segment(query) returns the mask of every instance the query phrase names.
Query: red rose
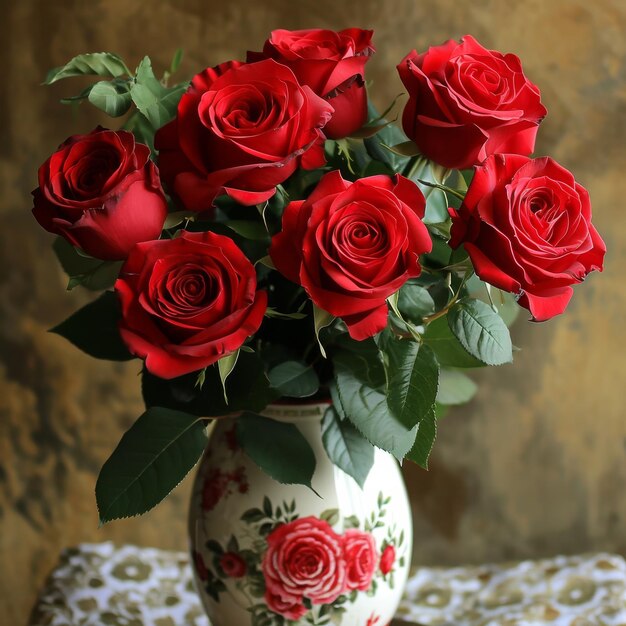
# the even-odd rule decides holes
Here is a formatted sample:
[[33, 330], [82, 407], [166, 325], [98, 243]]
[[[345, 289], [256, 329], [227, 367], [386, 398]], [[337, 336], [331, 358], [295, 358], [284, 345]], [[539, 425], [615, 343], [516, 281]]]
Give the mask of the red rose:
[[290, 280], [303, 286], [316, 305], [334, 315], [342, 318], [353, 338], [359, 340], [372, 336], [386, 327], [388, 313], [386, 299], [394, 293], [410, 278], [420, 275], [419, 254], [430, 251], [432, 244], [428, 232], [421, 220], [424, 214], [425, 202], [423, 195], [414, 183], [399, 175], [392, 177], [381, 175], [360, 179], [353, 183], [343, 179], [338, 170], [325, 175], [307, 200], [290, 202], [283, 216], [282, 232], [274, 236], [270, 250], [271, 257], [278, 270]]
[[284, 597], [277, 594], [273, 594], [266, 590], [265, 595], [265, 601], [269, 610], [280, 615], [289, 620], [298, 620], [307, 613], [308, 609], [303, 605], [300, 599], [286, 595]]
[[162, 176], [187, 209], [198, 211], [210, 209], [216, 196], [226, 193], [241, 204], [252, 205], [265, 201], [275, 193], [275, 186], [287, 179], [299, 166], [309, 169], [324, 165], [322, 128], [330, 117], [333, 108], [305, 86], [301, 86], [290, 69], [270, 59], [255, 63], [229, 62], [197, 74], [178, 105], [177, 118], [158, 131], [155, 139]]
[[549, 157], [533, 159], [517, 155], [494, 155], [477, 168], [464, 201], [458, 212], [451, 209], [453, 221], [450, 244], [454, 249], [463, 243], [478, 275], [486, 282], [506, 291], [518, 294], [518, 303], [528, 309], [536, 321], [546, 320], [564, 311], [573, 293], [571, 285], [582, 281], [591, 270], [601, 270], [606, 247], [591, 222], [591, 208], [588, 193], [574, 178], [572, 174]]
[[167, 204], [160, 184], [158, 171], [149, 158], [150, 152], [147, 146], [136, 143], [132, 133], [124, 131], [110, 131], [98, 127], [89, 134], [70, 136], [39, 169], [39, 187], [33, 191], [34, 201], [33, 213], [40, 225], [50, 232], [60, 235], [93, 257], [105, 260], [123, 260], [135, 243], [159, 238], [167, 213]]
[[346, 567], [344, 562], [341, 537], [335, 533], [327, 522], [313, 517], [305, 517], [280, 526], [271, 532], [267, 539], [268, 548], [263, 558], [262, 567], [266, 585], [267, 594], [271, 597], [276, 596], [286, 603], [301, 603], [302, 598], [307, 598], [314, 604], [324, 604], [331, 603], [346, 590]]
[[232, 552], [226, 552], [220, 556], [219, 561], [220, 566], [227, 577], [238, 578], [245, 576], [247, 569], [245, 561], [239, 554]]
[[317, 95], [328, 100], [334, 108], [333, 116], [324, 129], [324, 134], [330, 138], [339, 138], [348, 136], [361, 127], [367, 119], [367, 95], [364, 83], [365, 65], [375, 51], [371, 41], [373, 31], [351, 28], [337, 32], [321, 29], [314, 29], [293, 31], [283, 30], [274, 30], [266, 42], [262, 53], [248, 52], [248, 61], [255, 61], [265, 58], [271, 58], [291, 68], [301, 84], [309, 86]]
[[204, 368], [238, 349], [260, 326], [266, 309], [267, 297], [266, 292], [256, 291], [257, 282], [254, 267], [230, 238], [209, 232], [197, 233], [184, 232], [176, 239], [139, 243], [131, 252], [115, 285], [122, 307], [121, 336], [132, 353], [146, 360], [146, 368], [158, 377], [169, 379]]
[[392, 569], [395, 561], [396, 556], [395, 547], [392, 545], [387, 545], [383, 551], [380, 561], [379, 567], [382, 574], [385, 575], [389, 573]]
[[369, 588], [378, 563], [378, 555], [375, 541], [372, 535], [355, 529], [350, 529], [345, 532], [344, 537], [344, 553], [346, 561], [347, 571], [347, 588], [351, 590], [358, 589], [356, 590], [365, 591]]
[[460, 44], [451, 40], [422, 54], [412, 50], [397, 67], [410, 98], [404, 110], [403, 119], [404, 131], [426, 157], [448, 168], [467, 168], [480, 163], [491, 154], [505, 152], [528, 155], [533, 151], [538, 125], [548, 112], [541, 103], [539, 89], [524, 76], [520, 60], [515, 55], [486, 50], [472, 36], [464, 36]]

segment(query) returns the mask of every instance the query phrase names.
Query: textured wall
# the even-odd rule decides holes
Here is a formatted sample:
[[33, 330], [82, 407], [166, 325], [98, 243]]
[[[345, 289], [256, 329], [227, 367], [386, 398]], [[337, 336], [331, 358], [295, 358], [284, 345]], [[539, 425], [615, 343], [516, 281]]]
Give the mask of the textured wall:
[[56, 103], [76, 85], [37, 86], [46, 70], [80, 52], [105, 49], [119, 52], [133, 65], [147, 52], [158, 66], [165, 66], [178, 45], [188, 50], [181, 70], [186, 73], [243, 54], [247, 46], [258, 47], [271, 28], [368, 26], [375, 28], [379, 52], [368, 68], [379, 105], [402, 90], [393, 67], [410, 48], [430, 45], [470, 32], [489, 46], [521, 55], [529, 76], [541, 86], [550, 114], [541, 128], [538, 153], [549, 152], [574, 171], [591, 192], [597, 225], [610, 247], [605, 271], [577, 292], [566, 317], [539, 326], [518, 322], [513, 337], [521, 350], [514, 366], [480, 372], [480, 396], [470, 405], [451, 414], [442, 421], [431, 472], [406, 469], [416, 513], [416, 558], [425, 563], [450, 563], [604, 549], [626, 552], [626, 429], [622, 405], [626, 376], [624, 312], [626, 295], [620, 273], [626, 266], [626, 176], [626, 4], [621, 0], [544, 0], [455, 2], [451, 0], [265, 1], [160, 0], [156, 2], [4, 0], [0, 30], [0, 57], [4, 86], [0, 100], [0, 599], [0, 623], [23, 624], [36, 591], [63, 545], [111, 538], [165, 547], [184, 547], [185, 487], [145, 519], [119, 522], [98, 531], [93, 493], [95, 474], [124, 429], [141, 410], [137, 362], [123, 365], [94, 362], [45, 330], [79, 306], [85, 296], [66, 292], [49, 246], [51, 239], [31, 219], [29, 193], [34, 186], [36, 168], [69, 133], [89, 131], [99, 119], [87, 106], [75, 112]]

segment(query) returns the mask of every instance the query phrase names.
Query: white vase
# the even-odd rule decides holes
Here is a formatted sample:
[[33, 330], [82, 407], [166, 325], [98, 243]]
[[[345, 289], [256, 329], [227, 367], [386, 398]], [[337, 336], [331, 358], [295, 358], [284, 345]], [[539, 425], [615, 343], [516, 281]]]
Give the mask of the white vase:
[[353, 479], [331, 463], [322, 444], [320, 422], [328, 404], [276, 404], [268, 407], [264, 413], [266, 417], [295, 424], [312, 446], [317, 462], [312, 485], [321, 498], [305, 486], [280, 484], [266, 475], [237, 447], [234, 418], [217, 420], [196, 476], [190, 510], [189, 526], [193, 568], [196, 585], [212, 626], [289, 626], [333, 624], [341, 626], [385, 626], [393, 618], [407, 579], [411, 553], [412, 531], [409, 502], [397, 461], [390, 455], [376, 448], [374, 464], [362, 490]]

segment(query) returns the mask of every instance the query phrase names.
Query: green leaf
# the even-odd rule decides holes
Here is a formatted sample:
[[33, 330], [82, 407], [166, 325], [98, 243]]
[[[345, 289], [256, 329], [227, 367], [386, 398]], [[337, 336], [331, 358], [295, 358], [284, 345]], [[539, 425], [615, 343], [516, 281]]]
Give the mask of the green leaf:
[[[195, 387], [202, 389], [202, 388], [206, 379], [206, 375], [207, 367], [203, 367], [197, 374], [196, 382], [194, 386]], [[226, 404], [227, 402], [226, 392], [224, 388], [225, 398], [224, 397]], [[224, 381], [222, 384], [223, 384], [224, 387]]]
[[77, 95], [65, 97], [59, 100], [63, 104], [77, 104], [84, 100], [88, 98], [90, 92], [93, 86], [94, 85], [90, 85], [85, 88]]
[[[394, 292], [387, 300], [390, 309], [389, 316], [389, 320], [391, 327], [396, 327], [402, 332], [407, 331], [415, 341], [421, 341], [421, 337], [416, 327], [406, 319], [404, 317], [398, 306], [399, 296], [399, 292]], [[385, 335], [378, 335], [379, 338]]]
[[[451, 250], [450, 257], [448, 262], [448, 266], [458, 266], [471, 267], [471, 261], [469, 260], [469, 256], [464, 246], [460, 245], [458, 248]], [[467, 281], [477, 278], [475, 274]]]
[[443, 230], [447, 229], [449, 231], [451, 220], [443, 224], [428, 225], [428, 229], [436, 237], [431, 237], [433, 245], [432, 250], [424, 255], [424, 260], [426, 265], [432, 267], [444, 267], [448, 266], [450, 255], [450, 248], [448, 243], [449, 233], [443, 238]]
[[[227, 355], [219, 359], [217, 363], [219, 374], [223, 389], [225, 403], [228, 404], [228, 399], [226, 385], [226, 381], [235, 368], [240, 353], [239, 349], [234, 352]], [[205, 381], [206, 379], [206, 373], [205, 375]]]
[[124, 115], [129, 109], [132, 103], [129, 87], [127, 81], [100, 81], [93, 85], [88, 96], [89, 102], [112, 117], [118, 117]]
[[403, 97], [406, 94], [402, 92], [397, 94], [391, 102], [383, 112], [379, 113], [375, 106], [370, 99], [368, 99], [367, 106], [368, 111], [367, 120], [367, 126], [373, 125], [385, 120], [387, 117], [395, 107], [399, 99]]
[[[463, 174], [460, 170], [452, 169], [446, 181], [446, 186], [459, 192], [465, 195], [467, 191], [468, 186]], [[460, 207], [463, 201], [454, 194], [447, 194], [449, 206], [456, 208]]]
[[326, 352], [320, 340], [320, 331], [324, 328], [330, 325], [334, 321], [335, 317], [326, 311], [313, 304], [315, 333], [319, 346], [322, 357], [327, 358]]
[[[289, 313], [283, 313], [279, 311], [272, 307], [267, 307], [265, 315], [266, 317], [270, 318], [286, 320], [298, 320], [303, 319], [307, 317], [306, 313], [299, 312]], [[260, 261], [263, 262], [263, 259]]]
[[392, 336], [382, 344], [383, 357], [387, 376], [387, 399], [390, 410], [394, 417], [408, 429], [412, 428], [425, 418], [431, 410], [436, 400], [438, 385], [439, 367], [433, 352], [429, 347], [410, 340], [401, 340]]
[[335, 380], [341, 411], [372, 444], [389, 452], [399, 459], [403, 458], [413, 445], [418, 427], [408, 429], [391, 415], [388, 407], [385, 386], [385, 375], [376, 344], [365, 341], [357, 343], [352, 349], [338, 351], [334, 357]]
[[177, 71], [179, 67], [184, 55], [184, 51], [182, 48], [178, 48], [175, 52], [170, 66], [170, 73], [173, 74]]
[[423, 221], [427, 224], [435, 224], [445, 222], [449, 219], [448, 210], [448, 199], [444, 191], [419, 182], [424, 181], [428, 183], [443, 184], [452, 171], [437, 164], [423, 157], [418, 157], [414, 161], [410, 171], [410, 177], [418, 186], [426, 199], [426, 213]]
[[395, 154], [389, 150], [386, 146], [392, 146], [405, 143], [407, 138], [400, 128], [394, 124], [390, 124], [381, 129], [379, 132], [372, 137], [364, 138], [363, 143], [368, 153], [372, 158], [389, 166], [395, 172], [402, 172], [410, 160], [409, 157]]
[[49, 85], [59, 80], [69, 77], [85, 75], [95, 75], [114, 78], [125, 75], [129, 75], [129, 71], [122, 59], [117, 55], [110, 53], [89, 53], [76, 56], [63, 66], [56, 67], [49, 71], [43, 84]]
[[351, 139], [364, 139], [372, 136], [393, 122], [386, 121], [386, 122], [379, 124], [368, 126], [363, 126], [359, 129], [353, 132], [350, 136]]
[[57, 237], [54, 242], [52, 247], [64, 271], [70, 276], [78, 275], [92, 270], [100, 266], [102, 261], [87, 256], [83, 253], [79, 253], [75, 247], [62, 237]]
[[79, 285], [91, 290], [100, 291], [112, 287], [119, 274], [123, 262], [116, 262], [104, 261], [87, 256], [60, 236], [53, 242], [53, 249], [63, 269], [69, 275], [68, 291]]
[[419, 323], [424, 316], [430, 315], [435, 312], [435, 304], [433, 299], [428, 290], [424, 287], [413, 282], [409, 281], [399, 290], [397, 306], [404, 319], [408, 320], [414, 323]]
[[474, 168], [470, 169], [461, 170], [460, 173], [463, 178], [465, 182], [465, 187], [468, 188], [472, 181], [474, 174]]
[[188, 211], [183, 210], [181, 211], [175, 211], [168, 213], [165, 221], [162, 229], [172, 229], [186, 221], [195, 219], [195, 216], [198, 214]]
[[507, 327], [511, 327], [518, 317], [522, 309], [521, 308], [513, 294], [500, 290], [491, 286], [491, 294], [494, 305], [498, 308], [498, 313], [503, 320]]
[[269, 239], [269, 235], [263, 223], [250, 220], [229, 220], [226, 224], [229, 228], [238, 234], [247, 239], [260, 241]]
[[419, 423], [414, 445], [406, 456], [406, 458], [416, 463], [425, 469], [428, 469], [428, 460], [433, 447], [437, 431], [437, 427], [434, 406], [427, 416]]
[[240, 520], [248, 524], [257, 523], [265, 518], [265, 513], [261, 510], [257, 508], [250, 508], [241, 516]]
[[154, 142], [155, 129], [144, 115], [136, 109], [128, 118], [123, 126], [124, 129], [132, 132], [137, 142], [145, 144], [150, 148], [152, 155], [155, 153]]
[[218, 369], [214, 367], [207, 368], [204, 382], [202, 388], [196, 387], [197, 374], [193, 373], [169, 380], [164, 380], [153, 375], [144, 369], [142, 380], [142, 389], [144, 400], [147, 406], [165, 406], [203, 417], [217, 417], [240, 411], [260, 412], [270, 403], [279, 397], [279, 392], [271, 388], [259, 355], [241, 350], [238, 358], [237, 365], [228, 378], [227, 383], [229, 403], [224, 401], [224, 392]]
[[344, 530], [346, 530], [352, 528], [356, 528], [358, 529], [360, 525], [360, 521], [358, 517], [355, 515], [351, 515], [344, 518]]
[[178, 485], [199, 459], [207, 443], [206, 431], [202, 422], [195, 416], [165, 408], [155, 407], [147, 410], [124, 435], [113, 453], [103, 466], [96, 485], [96, 496], [101, 524], [117, 519], [143, 514], [158, 504]]
[[170, 88], [164, 87], [156, 78], [153, 71], [150, 58], [146, 56], [137, 67], [135, 81], [131, 86], [131, 98], [139, 110], [149, 121], [154, 129], [158, 129], [171, 120], [175, 116], [179, 100], [186, 89], [186, 85], [180, 85]]
[[449, 410], [450, 407], [448, 405], [444, 405], [436, 402], [435, 407], [435, 416], [436, 420], [439, 420], [443, 418], [448, 414]]
[[459, 341], [453, 334], [449, 327], [446, 317], [441, 317], [429, 323], [423, 336], [425, 343], [434, 351], [440, 366], [467, 368], [484, 367], [485, 364], [472, 356], [466, 351]]
[[120, 311], [116, 295], [112, 292], [106, 291], [99, 298], [80, 309], [62, 323], [49, 331], [65, 338], [87, 354], [96, 358], [118, 361], [124, 361], [134, 358], [130, 353], [120, 337], [118, 326]]
[[408, 157], [412, 157], [421, 154], [417, 146], [414, 141], [410, 140], [392, 146], [386, 145], [384, 146], [392, 152], [397, 155]]
[[52, 245], [53, 249], [62, 268], [70, 278], [68, 290], [73, 289], [77, 284], [95, 291], [101, 291], [113, 286], [122, 265], [122, 261], [103, 261], [91, 257], [80, 251], [62, 237], [57, 237]]
[[294, 424], [281, 422], [260, 416], [246, 411], [237, 419], [237, 439], [242, 448], [255, 463], [274, 480], [284, 484], [302, 484], [312, 489], [311, 482], [315, 470], [316, 462], [315, 455], [309, 443], [299, 430]]
[[374, 461], [374, 448], [370, 442], [365, 439], [349, 421], [341, 419], [332, 405], [325, 413], [322, 423], [322, 439], [325, 450], [333, 464], [337, 466], [354, 479], [362, 489]]
[[214, 553], [218, 555], [220, 555], [224, 553], [224, 551], [222, 547], [218, 541], [211, 539], [210, 539], [206, 541], [205, 545], [207, 549]]
[[437, 396], [437, 403], [444, 405], [459, 405], [470, 401], [474, 396], [477, 391], [477, 386], [468, 376], [457, 370], [449, 369], [442, 369], [440, 372], [439, 388]]
[[[467, 282], [468, 291], [470, 296], [476, 298], [493, 305], [498, 309], [498, 313], [508, 328], [514, 323], [519, 315], [521, 309], [516, 300], [515, 295], [501, 290], [480, 280], [478, 276], [473, 274]], [[462, 249], [460, 247], [457, 252]]]
[[330, 526], [334, 526], [339, 521], [340, 517], [339, 511], [336, 507], [332, 509], [326, 509], [320, 513], [319, 518], [327, 522]]
[[269, 371], [268, 375], [271, 385], [280, 392], [284, 396], [296, 398], [301, 398], [314, 395], [319, 390], [319, 380], [315, 371], [312, 367], [300, 362], [294, 361], [287, 361], [278, 365]]
[[499, 365], [512, 362], [512, 345], [509, 332], [502, 318], [487, 304], [475, 299], [466, 298], [459, 301], [451, 310], [448, 315], [448, 323], [452, 332], [463, 346], [472, 356], [489, 365]]
[[[276, 270], [276, 267], [274, 263], [269, 255], [265, 255], [267, 256], [262, 257], [256, 261], [256, 264], [260, 264], [272, 270]], [[280, 315], [282, 315], [276, 311], [276, 310], [272, 308], [272, 310], [276, 313]]]
[[345, 164], [350, 173], [354, 175], [356, 174], [354, 167], [354, 157], [352, 149], [353, 143], [347, 138], [341, 138], [343, 139], [331, 140], [327, 140], [325, 146], [326, 149], [331, 151], [331, 153], [334, 157], [336, 150], [336, 153]]
[[105, 289], [113, 287], [119, 275], [123, 262], [103, 262], [95, 269], [87, 273], [71, 276], [66, 290], [70, 291], [79, 285], [92, 291], [101, 291]]

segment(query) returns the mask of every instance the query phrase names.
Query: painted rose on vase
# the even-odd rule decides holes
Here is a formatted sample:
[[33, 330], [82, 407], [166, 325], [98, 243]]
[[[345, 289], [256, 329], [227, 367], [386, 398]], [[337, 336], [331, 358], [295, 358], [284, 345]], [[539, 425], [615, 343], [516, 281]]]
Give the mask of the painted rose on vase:
[[[406, 550], [403, 533], [396, 536], [389, 530], [381, 540], [378, 530], [390, 501], [380, 493], [378, 498], [379, 508], [363, 525], [354, 515], [343, 523], [343, 531], [339, 530], [339, 512], [335, 509], [322, 512], [321, 516], [298, 517], [296, 501], [275, 506], [267, 497], [261, 507], [245, 510], [240, 521], [248, 530], [238, 532], [237, 536], [246, 538], [245, 544], [232, 535], [224, 545], [212, 539], [207, 543], [212, 559], [207, 563], [198, 553], [194, 553], [194, 569], [207, 591], [216, 602], [220, 602], [222, 594], [241, 594], [249, 600], [247, 608], [260, 619], [263, 613], [271, 620], [273, 615], [292, 621], [342, 615], [347, 605], [356, 601], [361, 593], [375, 598], [377, 586], [383, 584], [393, 587], [393, 573], [397, 550], [401, 553], [400, 566], [405, 564]], [[265, 601], [261, 605], [254, 602], [259, 596]]]

